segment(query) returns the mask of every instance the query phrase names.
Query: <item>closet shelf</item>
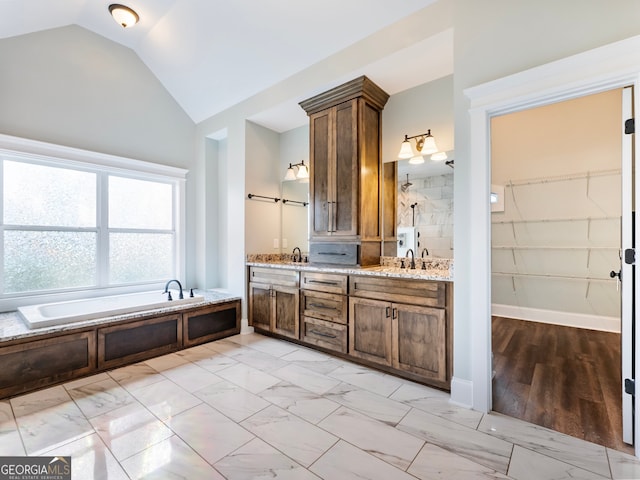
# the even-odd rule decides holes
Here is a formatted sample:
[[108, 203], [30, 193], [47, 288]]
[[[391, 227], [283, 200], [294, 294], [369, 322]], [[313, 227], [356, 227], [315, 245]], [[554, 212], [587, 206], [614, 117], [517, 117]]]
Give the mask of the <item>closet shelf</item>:
[[548, 183], [578, 180], [591, 180], [589, 179], [605, 176], [614, 176], [621, 175], [621, 169], [612, 169], [610, 170], [605, 170], [589, 172], [584, 172], [573, 174], [523, 180], [510, 180], [504, 184], [505, 187], [509, 187], [511, 188], [521, 186], [543, 184]]
[[519, 277], [542, 278], [547, 278], [567, 280], [589, 281], [611, 282], [615, 282], [615, 280], [609, 277], [604, 278], [602, 277], [595, 277], [573, 276], [569, 275], [549, 274], [536, 274], [528, 273], [506, 272], [492, 272], [492, 275], [495, 275], [511, 277]]
[[538, 219], [526, 220], [522, 219], [516, 220], [509, 220], [491, 221], [492, 225], [495, 224], [517, 224], [540, 223], [550, 223], [573, 222], [587, 222], [591, 221], [612, 220], [620, 220], [620, 216], [603, 216], [601, 217], [591, 217], [569, 218], [547, 219]]
[[490, 248], [497, 250], [575, 250], [579, 251], [583, 250], [587, 251], [594, 250], [620, 250], [620, 246], [552, 246], [514, 245], [499, 245], [497, 246], [493, 246]]

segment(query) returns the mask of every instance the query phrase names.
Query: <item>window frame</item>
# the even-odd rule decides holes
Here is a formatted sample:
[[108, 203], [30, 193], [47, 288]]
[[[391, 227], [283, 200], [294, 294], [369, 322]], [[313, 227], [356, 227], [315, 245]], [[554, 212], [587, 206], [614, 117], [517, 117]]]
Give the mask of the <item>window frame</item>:
[[[22, 305], [72, 300], [91, 297], [160, 289], [168, 279], [154, 282], [142, 282], [112, 286], [107, 284], [108, 279], [109, 255], [101, 255], [100, 242], [109, 242], [110, 233], [124, 232], [165, 233], [167, 230], [118, 228], [109, 229], [108, 218], [102, 218], [104, 213], [108, 213], [108, 180], [110, 175], [139, 180], [166, 183], [172, 185], [173, 201], [173, 220], [174, 244], [173, 267], [176, 277], [183, 280], [185, 276], [185, 229], [186, 177], [188, 170], [176, 167], [26, 139], [0, 134], [0, 156], [17, 161], [96, 173], [96, 226], [88, 228], [82, 227], [69, 227], [69, 231], [91, 231], [96, 233], [97, 262], [96, 285], [76, 288], [14, 293], [0, 293], [0, 311], [12, 311]], [[1, 222], [0, 231], [3, 239], [5, 230], [41, 230], [66, 231], [66, 227], [48, 227], [27, 225], [6, 227]], [[4, 259], [4, 243], [0, 241], [0, 254]], [[0, 212], [3, 211], [3, 195], [0, 195]], [[0, 169], [0, 189], [3, 183], [2, 178], [3, 169]], [[100, 208], [100, 203], [106, 207]]]

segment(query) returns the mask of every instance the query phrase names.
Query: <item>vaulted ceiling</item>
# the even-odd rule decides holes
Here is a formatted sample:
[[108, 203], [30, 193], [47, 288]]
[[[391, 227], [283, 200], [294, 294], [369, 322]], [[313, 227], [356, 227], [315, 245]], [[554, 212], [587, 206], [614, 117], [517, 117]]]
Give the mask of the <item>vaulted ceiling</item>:
[[[196, 124], [327, 58], [382, 29], [432, 4], [438, 0], [125, 0], [126, 4], [139, 14], [140, 20], [135, 27], [124, 29], [111, 18], [108, 9], [110, 0], [0, 0], [0, 39], [68, 25], [76, 24], [134, 50]], [[453, 60], [452, 33], [446, 32], [376, 62], [360, 72], [384, 80], [381, 85], [388, 93], [392, 94], [451, 73]], [[266, 114], [257, 121], [281, 131], [293, 125], [282, 119], [288, 109], [284, 108]]]

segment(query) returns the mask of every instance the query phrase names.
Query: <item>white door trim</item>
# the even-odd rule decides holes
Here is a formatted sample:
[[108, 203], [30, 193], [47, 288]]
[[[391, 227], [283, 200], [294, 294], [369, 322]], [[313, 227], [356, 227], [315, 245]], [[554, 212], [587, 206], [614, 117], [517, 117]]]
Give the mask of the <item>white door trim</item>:
[[[620, 263], [621, 281], [620, 285], [622, 302], [621, 307], [621, 356], [622, 360], [621, 377], [622, 407], [622, 422], [623, 442], [633, 445], [633, 397], [624, 392], [624, 380], [633, 378], [633, 295], [633, 266], [628, 264], [624, 260], [624, 251], [634, 247], [632, 242], [633, 230], [633, 213], [636, 209], [633, 203], [633, 164], [634, 158], [632, 144], [633, 136], [626, 134], [622, 128], [620, 134], [622, 147], [621, 202], [621, 259]], [[633, 88], [624, 88], [622, 92], [622, 110], [621, 125], [624, 125], [625, 120], [633, 117]]]
[[[469, 337], [473, 339], [471, 357], [472, 408], [485, 412], [491, 411], [491, 236], [489, 195], [490, 191], [490, 123], [491, 117], [626, 86], [633, 85], [636, 92], [640, 92], [640, 36], [636, 36], [480, 85], [466, 89], [464, 93], [470, 101], [469, 164], [469, 178], [473, 179], [468, 195], [470, 196], [468, 217], [473, 238], [469, 251], [468, 285], [470, 289], [469, 300], [474, 307], [471, 312]], [[639, 95], [635, 95], [634, 110], [639, 113]], [[639, 452], [638, 428], [636, 428], [636, 456]], [[635, 134], [636, 152], [640, 144]], [[640, 371], [640, 362], [636, 361], [636, 371]], [[636, 422], [640, 416], [636, 405]]]

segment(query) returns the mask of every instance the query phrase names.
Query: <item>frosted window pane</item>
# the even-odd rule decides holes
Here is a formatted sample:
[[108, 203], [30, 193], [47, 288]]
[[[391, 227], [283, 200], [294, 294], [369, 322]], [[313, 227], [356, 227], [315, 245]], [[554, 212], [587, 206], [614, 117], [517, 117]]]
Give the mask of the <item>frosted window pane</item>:
[[110, 176], [109, 181], [109, 228], [161, 229], [171, 229], [173, 224], [172, 219], [173, 212], [172, 199], [172, 188], [170, 184]]
[[4, 224], [76, 227], [96, 227], [96, 175], [92, 173], [4, 160], [3, 196], [4, 204]]
[[110, 238], [110, 283], [114, 284], [138, 282], [157, 280], [167, 280], [173, 277], [173, 234], [123, 233], [111, 233]]
[[96, 234], [92, 232], [44, 232], [22, 231], [4, 231], [4, 267], [5, 293], [11, 293], [38, 290], [43, 290], [89, 286], [96, 284]]

